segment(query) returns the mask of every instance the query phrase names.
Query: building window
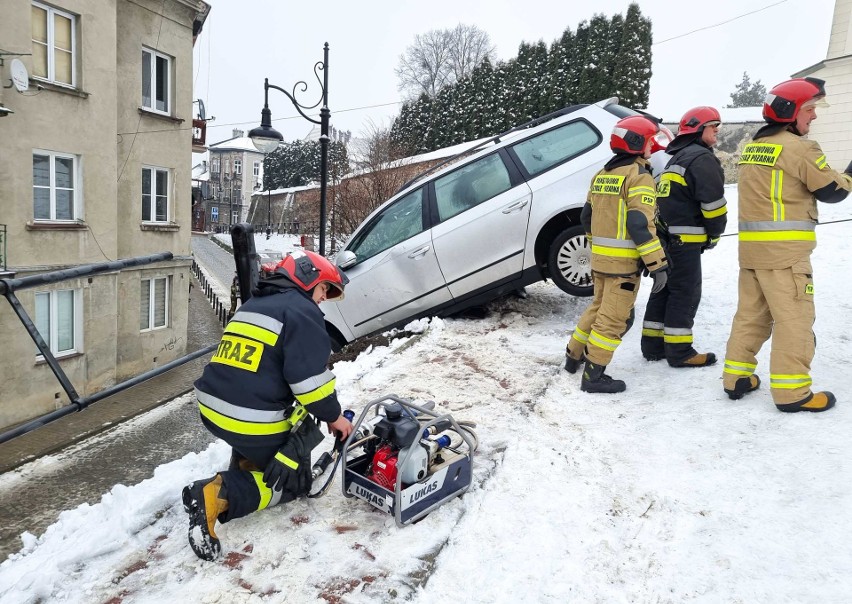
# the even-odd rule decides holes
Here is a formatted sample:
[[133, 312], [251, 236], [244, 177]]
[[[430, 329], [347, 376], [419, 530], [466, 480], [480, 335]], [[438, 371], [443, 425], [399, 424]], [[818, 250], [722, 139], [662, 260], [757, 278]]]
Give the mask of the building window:
[[259, 161], [255, 161], [253, 164], [253, 175], [256, 181], [260, 178], [260, 165], [261, 165]]
[[77, 216], [77, 189], [77, 160], [76, 156], [46, 151], [33, 151], [33, 207], [35, 220], [75, 220]]
[[75, 49], [76, 45], [75, 16], [71, 14], [34, 1], [31, 6], [32, 54], [33, 77], [68, 86], [75, 86]]
[[241, 175], [242, 173], [242, 160], [240, 159], [234, 159], [234, 171], [235, 175]]
[[39, 292], [35, 294], [35, 325], [53, 355], [57, 356], [73, 353], [78, 351], [80, 327], [79, 291], [70, 289], [47, 292]]
[[141, 307], [140, 318], [140, 330], [145, 331], [168, 326], [169, 277], [161, 277], [163, 278], [141, 279], [141, 294], [140, 303]]
[[142, 167], [142, 222], [168, 222], [169, 194], [169, 173], [167, 169], [151, 167]]
[[152, 50], [142, 48], [142, 107], [159, 113], [170, 114], [170, 99], [171, 59], [167, 56]]
[[220, 171], [220, 160], [219, 156], [213, 156], [212, 161], [212, 172], [217, 173]]

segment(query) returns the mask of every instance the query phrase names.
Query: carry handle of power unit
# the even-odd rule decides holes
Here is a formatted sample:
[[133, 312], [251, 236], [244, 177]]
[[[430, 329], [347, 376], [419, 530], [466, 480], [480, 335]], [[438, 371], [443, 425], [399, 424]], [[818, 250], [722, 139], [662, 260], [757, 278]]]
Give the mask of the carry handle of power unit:
[[[416, 405], [408, 400], [389, 394], [371, 401], [365, 406], [354, 425], [352, 430], [343, 448], [343, 461], [341, 465], [341, 482], [343, 495], [348, 498], [353, 496], [347, 493], [345, 475], [348, 465], [348, 454], [350, 450], [350, 446], [359, 427], [366, 417], [371, 409], [375, 408], [377, 413], [379, 407], [385, 407], [396, 402], [408, 410], [413, 410], [423, 416], [433, 418], [423, 426], [424, 430], [443, 421], [449, 421], [451, 429], [461, 436], [468, 448], [467, 455], [470, 460], [471, 470], [473, 465], [473, 454], [475, 447], [473, 440], [450, 414], [438, 414], [430, 409]], [[404, 523], [401, 518], [402, 496], [401, 498], [402, 485], [401, 476], [398, 472], [394, 488], [394, 515], [397, 526], [402, 527], [415, 521], [426, 515], [432, 508], [425, 510], [421, 513], [416, 515]], [[399, 462], [399, 467], [404, 467], [409, 458], [413, 453], [413, 447], [409, 447], [406, 457]], [[460, 495], [462, 493], [454, 493], [453, 497]], [[464, 492], [469, 488], [469, 484], [465, 489], [460, 492]]]

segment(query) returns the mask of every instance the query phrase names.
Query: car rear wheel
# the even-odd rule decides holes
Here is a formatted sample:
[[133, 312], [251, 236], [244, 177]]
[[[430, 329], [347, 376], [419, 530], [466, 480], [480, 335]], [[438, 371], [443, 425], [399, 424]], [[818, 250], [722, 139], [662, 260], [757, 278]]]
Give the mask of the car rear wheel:
[[584, 297], [593, 295], [593, 289], [591, 269], [591, 250], [582, 225], [575, 225], [564, 230], [557, 235], [551, 244], [548, 256], [549, 273], [555, 284], [562, 290], [571, 295]]

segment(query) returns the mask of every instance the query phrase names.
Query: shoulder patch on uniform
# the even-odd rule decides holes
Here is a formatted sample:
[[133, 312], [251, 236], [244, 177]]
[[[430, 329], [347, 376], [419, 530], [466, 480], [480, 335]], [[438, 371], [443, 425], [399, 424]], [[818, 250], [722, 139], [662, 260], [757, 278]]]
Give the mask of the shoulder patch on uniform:
[[744, 148], [739, 163], [740, 165], [747, 164], [769, 166], [774, 166], [776, 163], [780, 154], [783, 149], [783, 145], [770, 143], [749, 143]]
[[815, 163], [819, 170], [826, 170], [830, 169], [826, 159], [826, 155], [822, 155], [816, 159]]
[[646, 204], [644, 205], [654, 206], [655, 202], [655, 196], [643, 195], [641, 197], [641, 203]]

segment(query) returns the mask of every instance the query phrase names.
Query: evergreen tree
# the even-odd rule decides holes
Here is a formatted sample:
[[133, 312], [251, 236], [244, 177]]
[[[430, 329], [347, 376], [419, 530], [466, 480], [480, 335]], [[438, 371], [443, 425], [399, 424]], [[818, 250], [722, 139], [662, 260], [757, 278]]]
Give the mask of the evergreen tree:
[[[275, 151], [266, 155], [264, 159], [264, 189], [286, 188], [306, 185], [311, 182], [319, 181], [321, 176], [321, 147], [319, 141], [304, 141], [299, 140], [280, 144]], [[347, 150], [343, 143], [335, 141], [329, 144], [328, 153], [328, 174], [342, 175], [350, 171]]]
[[649, 96], [649, 84], [651, 76], [651, 46], [652, 42], [651, 21], [646, 18], [642, 17], [638, 4], [632, 3], [628, 8], [622, 31], [620, 46], [614, 65], [611, 79], [614, 85], [613, 94], [618, 96], [622, 105], [639, 109], [647, 107]]
[[730, 108], [741, 107], [751, 107], [762, 106], [767, 92], [765, 86], [762, 85], [760, 80], [752, 84], [746, 71], [744, 72], [742, 81], [735, 87], [735, 91], [729, 95], [733, 102], [726, 106]]

